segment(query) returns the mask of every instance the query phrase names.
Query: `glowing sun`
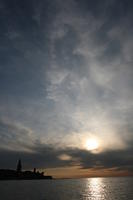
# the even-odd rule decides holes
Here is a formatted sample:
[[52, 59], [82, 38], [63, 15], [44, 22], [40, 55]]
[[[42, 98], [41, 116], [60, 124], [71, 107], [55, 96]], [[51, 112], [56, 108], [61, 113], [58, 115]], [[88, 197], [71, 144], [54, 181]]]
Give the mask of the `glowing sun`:
[[94, 139], [88, 139], [86, 142], [86, 148], [91, 151], [98, 149], [99, 145], [99, 144], [98, 140]]

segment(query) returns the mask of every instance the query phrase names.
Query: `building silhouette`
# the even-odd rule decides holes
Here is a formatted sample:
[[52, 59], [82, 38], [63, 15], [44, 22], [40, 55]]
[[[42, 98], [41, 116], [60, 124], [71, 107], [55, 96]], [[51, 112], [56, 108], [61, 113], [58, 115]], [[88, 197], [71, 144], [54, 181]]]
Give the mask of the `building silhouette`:
[[17, 165], [17, 169], [16, 170], [17, 172], [21, 172], [22, 170], [21, 158], [20, 160], [19, 158]]
[[52, 179], [52, 176], [46, 176], [45, 177], [44, 172], [42, 172], [36, 171], [36, 168], [33, 169], [33, 171], [22, 171], [22, 163], [20, 158], [17, 163], [17, 165], [16, 170], [6, 169], [0, 169], [0, 180], [31, 180], [35, 179], [33, 180], [38, 179]]
[[36, 173], [36, 168], [34, 168], [33, 172]]

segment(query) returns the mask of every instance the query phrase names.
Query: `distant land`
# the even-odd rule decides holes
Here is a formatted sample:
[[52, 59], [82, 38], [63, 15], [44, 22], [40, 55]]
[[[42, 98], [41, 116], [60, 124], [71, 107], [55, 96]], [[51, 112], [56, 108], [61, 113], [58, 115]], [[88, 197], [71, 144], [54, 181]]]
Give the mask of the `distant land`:
[[22, 166], [20, 158], [18, 161], [16, 170], [6, 169], [0, 169], [0, 180], [30, 180], [45, 179], [53, 179], [53, 177], [51, 176], [45, 176], [43, 171], [42, 173], [41, 171], [41, 174], [38, 170], [37, 172], [35, 167], [33, 171], [22, 171]]

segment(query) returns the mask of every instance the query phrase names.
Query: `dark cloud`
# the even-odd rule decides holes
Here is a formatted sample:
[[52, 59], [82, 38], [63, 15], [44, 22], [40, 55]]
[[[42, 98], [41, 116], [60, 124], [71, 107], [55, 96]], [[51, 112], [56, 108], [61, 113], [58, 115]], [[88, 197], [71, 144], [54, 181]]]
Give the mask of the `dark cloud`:
[[[68, 149], [57, 149], [52, 146], [37, 144], [34, 150], [34, 151], [29, 153], [20, 151], [20, 152], [16, 151], [0, 150], [0, 166], [4, 168], [14, 168], [18, 158], [21, 157], [25, 169], [28, 168], [30, 169], [34, 167], [41, 168], [46, 168], [65, 167], [69, 167], [77, 165], [81, 167], [79, 168], [86, 169], [94, 168], [99, 169], [97, 168], [104, 169], [110, 169], [114, 168], [116, 170], [126, 170], [130, 172], [133, 172], [133, 150], [132, 148], [125, 150], [115, 150], [104, 152], [97, 154], [93, 154], [86, 150], [76, 149], [66, 148]], [[58, 157], [63, 154], [71, 156], [71, 160], [62, 160]]]
[[[56, 146], [45, 144], [33, 137], [33, 133], [29, 130], [25, 128], [20, 127], [17, 125], [13, 125], [8, 122], [1, 120], [0, 123], [0, 147], [1, 145], [0, 154], [0, 166], [6, 168], [10, 167], [12, 168], [15, 164], [17, 159], [20, 157], [22, 158], [25, 168], [32, 168], [34, 165], [39, 168], [49, 168], [71, 166], [76, 165], [74, 164], [80, 165], [81, 168], [91, 168], [98, 167], [107, 169], [112, 168], [120, 169], [133, 170], [133, 140], [128, 140], [128, 148], [121, 150], [110, 150], [95, 154], [88, 151], [76, 148], [63, 148]], [[63, 154], [68, 155], [72, 158], [67, 160], [62, 160], [58, 157]], [[131, 127], [129, 131], [132, 131]]]
[[58, 157], [62, 151], [59, 151], [55, 149], [50, 147], [44, 146], [40, 153], [40, 151], [39, 150], [35, 152], [30, 153], [26, 152], [11, 151], [1, 150], [0, 153], [1, 162], [0, 163], [1, 168], [14, 168], [18, 159], [21, 158], [23, 163], [23, 167], [26, 169], [32, 169], [33, 167], [42, 168], [50, 168], [59, 167], [70, 166], [70, 161], [60, 161], [58, 158]]
[[0, 148], [8, 149], [13, 150], [18, 149], [18, 151], [25, 150], [30, 150], [34, 144], [33, 144], [35, 139], [34, 138], [33, 134], [31, 130], [26, 128], [22, 126], [17, 124], [17, 125], [10, 122], [4, 120], [0, 120]]
[[[47, 36], [45, 33], [45, 22], [44, 20], [43, 30], [39, 27], [34, 18], [35, 15], [36, 3], [35, 1], [11, 1], [13, 2], [7, 1], [0, 1], [3, 6], [1, 14], [2, 17], [0, 22], [1, 26], [1, 35], [0, 39], [1, 45], [0, 51], [1, 61], [0, 68], [1, 90], [3, 91], [3, 95], [11, 96], [12, 94], [22, 99], [26, 96], [30, 98], [32, 97], [37, 98], [33, 91], [36, 91], [37, 96], [40, 96], [42, 91], [42, 85], [41, 81], [45, 76], [45, 72], [42, 78], [42, 67], [47, 65], [48, 47]], [[44, 5], [44, 13], [47, 9]]]
[[[24, 164], [24, 168], [34, 168], [32, 167], [42, 168], [68, 167], [79, 165], [83, 169], [95, 168], [108, 169], [114, 168], [117, 170], [124, 170], [133, 171], [133, 139], [127, 140], [128, 144], [127, 143], [128, 148], [119, 150], [109, 150], [98, 153], [92, 153], [86, 150], [75, 148], [59, 147], [57, 144], [56, 146], [42, 143], [41, 141], [33, 137], [33, 133], [29, 130], [23, 127], [6, 122], [2, 119], [0, 122], [0, 164], [1, 168], [14, 168], [18, 158], [21, 158]], [[63, 160], [59, 157], [64, 154], [70, 156], [70, 159]], [[125, 131], [130, 133], [132, 130], [132, 128], [125, 128], [124, 132]]]
[[[133, 130], [132, 126], [133, 108], [133, 67], [132, 69], [133, 36], [133, 1], [115, 0], [104, 1], [96, 0], [91, 1], [85, 0], [67, 0], [69, 1], [55, 0], [51, 1], [47, 0], [1, 0], [0, 3], [0, 76], [0, 120], [0, 139], [0, 167], [13, 167], [18, 157], [22, 157], [24, 163], [26, 168], [32, 168], [36, 164], [38, 168], [49, 167], [71, 166], [80, 163], [81, 168], [90, 168], [95, 167], [125, 169], [132, 170], [133, 162], [132, 154], [133, 152], [132, 148]], [[93, 154], [85, 150], [79, 145], [79, 141], [83, 138], [87, 138], [89, 134], [96, 136], [103, 141], [106, 139], [107, 144], [103, 144], [103, 152], [97, 154]], [[70, 155], [73, 159], [63, 160], [59, 159], [62, 154]], [[73, 148], [69, 147], [70, 143]]]
[[109, 151], [102, 153], [94, 155], [91, 155], [90, 160], [88, 159], [87, 161], [87, 152], [82, 158], [81, 156], [82, 165], [83, 163], [83, 168], [96, 167], [100, 167], [104, 169], [115, 168], [118, 170], [121, 169], [126, 170], [124, 169], [128, 169], [133, 170], [133, 157], [132, 155], [133, 149], [130, 149], [126, 150], [118, 150], [120, 151], [115, 150]]
[[76, 0], [83, 9], [87, 11], [85, 12], [90, 12], [96, 17], [108, 17], [110, 20], [110, 24], [111, 22], [111, 21], [115, 24], [116, 23], [122, 18], [126, 16], [130, 13], [132, 14], [133, 4], [131, 0], [127, 1], [129, 2], [122, 0], [108, 0], [110, 1], [103, 0], [102, 2], [98, 0], [91, 1], [86, 0], [80, 1], [81, 0]]

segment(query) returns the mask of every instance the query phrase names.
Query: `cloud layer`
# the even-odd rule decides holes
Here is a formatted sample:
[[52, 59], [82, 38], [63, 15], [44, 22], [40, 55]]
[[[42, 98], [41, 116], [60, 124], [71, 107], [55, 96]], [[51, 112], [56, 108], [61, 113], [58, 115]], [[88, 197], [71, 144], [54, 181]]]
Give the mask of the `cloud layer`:
[[[58, 0], [50, 1], [32, 0], [16, 1], [2, 0], [0, 3], [0, 12], [2, 17], [0, 21], [1, 26], [0, 49], [0, 113], [0, 141], [1, 151], [0, 155], [3, 161], [3, 166], [13, 161], [7, 162], [9, 157], [14, 160], [21, 152], [28, 168], [34, 163], [38, 162], [38, 167], [54, 167], [79, 165], [84, 168], [94, 167], [98, 164], [100, 167], [107, 168], [115, 167], [117, 168], [130, 169], [133, 161], [132, 155], [133, 128], [132, 124], [133, 110], [133, 75], [132, 58], [133, 44], [132, 31], [133, 5], [132, 1], [114, 0], [103, 1], [71, 0], [66, 1]], [[101, 150], [99, 154], [93, 154], [84, 148], [84, 143], [90, 137], [97, 137], [101, 145]]]

